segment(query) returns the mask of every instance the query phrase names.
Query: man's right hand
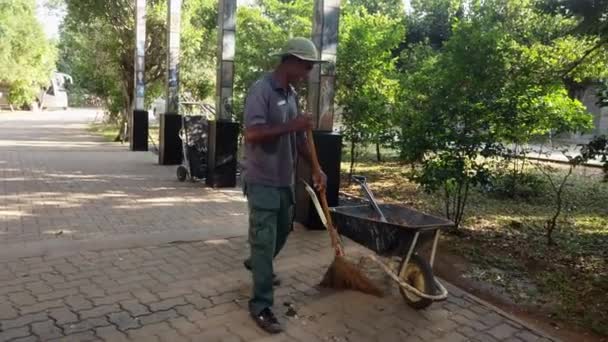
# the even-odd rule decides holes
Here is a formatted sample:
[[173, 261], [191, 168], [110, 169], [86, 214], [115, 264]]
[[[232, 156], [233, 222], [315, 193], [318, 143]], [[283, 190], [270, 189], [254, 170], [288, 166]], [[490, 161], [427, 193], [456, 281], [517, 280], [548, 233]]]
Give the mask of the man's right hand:
[[306, 114], [302, 114], [297, 116], [288, 122], [288, 124], [289, 128], [293, 131], [305, 131], [313, 127], [313, 121], [312, 116]]

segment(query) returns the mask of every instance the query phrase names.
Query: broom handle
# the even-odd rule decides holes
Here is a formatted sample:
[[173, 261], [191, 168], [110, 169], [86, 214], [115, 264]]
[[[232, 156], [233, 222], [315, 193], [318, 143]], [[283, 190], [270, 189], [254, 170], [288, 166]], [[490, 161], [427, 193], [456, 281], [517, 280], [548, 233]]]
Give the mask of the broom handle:
[[[329, 211], [329, 207], [327, 203], [326, 192], [324, 188], [322, 191], [319, 191], [319, 196], [322, 208], [327, 221], [327, 225], [326, 227], [329, 233], [331, 240], [332, 246], [334, 249], [337, 256], [343, 256], [344, 252], [337, 232], [332, 222], [331, 216]], [[311, 158], [312, 168], [313, 173], [321, 173], [321, 168], [319, 163], [315, 145], [313, 138], [312, 130], [308, 128], [307, 133], [307, 140]]]

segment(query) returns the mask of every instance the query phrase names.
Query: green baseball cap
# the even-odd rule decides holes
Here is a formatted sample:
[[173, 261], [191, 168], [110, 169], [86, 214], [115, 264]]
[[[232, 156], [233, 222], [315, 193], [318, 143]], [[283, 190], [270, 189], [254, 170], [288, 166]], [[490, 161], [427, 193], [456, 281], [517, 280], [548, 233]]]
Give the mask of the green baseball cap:
[[276, 56], [280, 56], [291, 55], [296, 57], [302, 60], [310, 62], [319, 63], [324, 62], [319, 58], [319, 54], [317, 49], [313, 42], [309, 39], [301, 37], [298, 37], [289, 39], [283, 48], [279, 53], [273, 54]]

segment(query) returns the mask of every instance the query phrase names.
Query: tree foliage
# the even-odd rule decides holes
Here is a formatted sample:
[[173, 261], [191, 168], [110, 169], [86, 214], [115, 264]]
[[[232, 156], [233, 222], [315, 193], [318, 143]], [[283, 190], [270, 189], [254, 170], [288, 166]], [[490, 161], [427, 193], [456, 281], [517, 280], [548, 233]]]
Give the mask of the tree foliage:
[[[129, 0], [94, 1], [90, 0], [63, 0], [66, 8], [67, 16], [61, 30], [61, 69], [73, 75], [77, 84], [75, 88], [104, 99], [110, 112], [119, 116], [124, 124], [132, 107], [133, 99], [134, 49], [134, 2]], [[183, 3], [181, 25], [180, 90], [190, 98], [201, 100], [213, 95], [215, 82], [215, 64], [217, 13], [217, 2], [209, 0], [190, 0]], [[145, 58], [146, 102], [164, 94], [167, 51], [166, 27], [167, 21], [167, 2], [162, 0], [147, 0]]]
[[337, 86], [337, 102], [343, 112], [342, 119], [344, 127], [344, 135], [351, 144], [351, 171], [354, 161], [356, 144], [363, 144], [367, 142], [372, 142], [378, 145], [384, 144], [394, 126], [395, 104], [395, 97], [398, 87], [395, 62], [392, 52], [404, 38], [404, 28], [400, 20], [379, 13], [371, 14], [364, 6], [347, 6], [344, 10], [340, 28], [340, 43], [338, 47], [337, 65], [336, 69], [339, 76]]
[[[406, 161], [422, 163], [412, 178], [431, 191], [442, 189], [446, 200], [446, 214], [458, 224], [463, 217], [469, 187], [488, 182], [493, 160], [503, 155], [505, 143], [527, 143], [533, 137], [549, 133], [581, 131], [590, 127], [592, 121], [584, 106], [577, 100], [570, 98], [563, 82], [562, 71], [580, 57], [580, 45], [593, 44], [592, 40], [576, 39], [563, 34], [577, 23], [571, 20], [542, 13], [535, 8], [533, 0], [511, 0], [507, 1], [484, 1], [470, 4], [467, 14], [453, 25], [451, 35], [439, 53], [426, 59], [417, 70], [404, 73], [402, 92], [402, 101], [405, 114], [402, 119], [402, 155]], [[598, 73], [607, 66], [605, 61], [590, 59], [572, 73], [573, 77], [582, 79]]]
[[47, 39], [35, 15], [35, 0], [0, 0], [0, 86], [8, 88], [8, 101], [18, 106], [32, 103], [36, 94], [43, 86], [47, 86], [52, 73], [55, 67], [56, 55], [55, 47]]
[[283, 1], [277, 0], [259, 0], [256, 6], [240, 6], [237, 11], [237, 43], [235, 61], [235, 105], [237, 113], [241, 113], [245, 95], [249, 87], [264, 73], [273, 69], [279, 60], [272, 54], [279, 50], [288, 38], [298, 36], [307, 37], [311, 36], [312, 24], [313, 0], [305, 0]]

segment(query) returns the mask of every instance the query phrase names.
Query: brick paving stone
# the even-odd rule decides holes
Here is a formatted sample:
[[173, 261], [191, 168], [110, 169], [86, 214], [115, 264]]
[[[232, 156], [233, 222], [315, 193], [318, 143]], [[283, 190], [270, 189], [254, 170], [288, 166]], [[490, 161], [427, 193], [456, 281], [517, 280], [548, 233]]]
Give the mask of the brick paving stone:
[[23, 337], [11, 340], [11, 342], [37, 342], [40, 340], [35, 336], [29, 335], [31, 336]]
[[35, 304], [27, 306], [23, 306], [19, 309], [22, 315], [23, 314], [27, 314], [39, 312], [44, 311], [55, 308], [62, 307], [64, 304], [62, 300], [51, 300], [49, 301], [39, 302]]
[[13, 306], [8, 303], [0, 303], [0, 320], [5, 320], [12, 319], [18, 317], [18, 313], [14, 308]]
[[[234, 292], [228, 292], [220, 295], [215, 296], [211, 296], [209, 299], [212, 303], [214, 305], [229, 303], [236, 301], [240, 297], [238, 293]], [[287, 294], [280, 291], [283, 288], [278, 288], [280, 289], [275, 289], [275, 297], [279, 297], [283, 294]]]
[[394, 328], [390, 328], [382, 331], [381, 330], [377, 336], [376, 334], [376, 338], [378, 341], [387, 342], [400, 342], [404, 341], [408, 339], [409, 335], [402, 331], [398, 329]]
[[500, 324], [504, 321], [504, 317], [496, 313], [492, 312], [487, 314], [480, 317], [480, 321], [484, 324], [489, 327], [493, 327]]
[[518, 331], [517, 329], [510, 325], [505, 323], [503, 323], [487, 331], [487, 333], [493, 336], [497, 339], [502, 340], [502, 339], [506, 339], [515, 335]]
[[141, 326], [138, 319], [134, 318], [128, 312], [122, 311], [124, 312], [113, 313], [108, 316], [109, 321], [118, 327], [119, 330], [124, 331], [137, 328]]
[[238, 342], [241, 339], [235, 334], [230, 332], [227, 328], [223, 326], [219, 326], [205, 330], [202, 333], [194, 335], [193, 339], [200, 341], [219, 342], [226, 340], [231, 336], [236, 337]]
[[182, 298], [174, 298], [170, 299], [167, 299], [159, 302], [153, 303], [151, 303], [148, 305], [151, 311], [155, 312], [158, 311], [165, 311], [174, 308], [175, 306], [184, 305], [186, 304], [186, 301]]
[[220, 304], [204, 310], [204, 311], [207, 316], [213, 316], [220, 315], [231, 312], [232, 311], [239, 310], [239, 306], [234, 303], [227, 303], [223, 304]]
[[199, 294], [192, 294], [190, 295], [186, 295], [185, 298], [186, 301], [191, 304], [198, 309], [204, 309], [209, 308], [213, 306], [213, 303], [208, 299], [204, 298]]
[[37, 283], [32, 283], [26, 284], [25, 288], [29, 290], [33, 295], [37, 295], [49, 293], [53, 291], [53, 288], [45, 283], [41, 282], [35, 282]]
[[172, 328], [171, 328], [167, 322], [157, 322], [157, 323], [146, 325], [138, 329], [134, 330], [130, 330], [126, 333], [133, 339], [136, 340], [142, 336], [157, 336], [163, 333], [170, 331], [177, 332]]
[[7, 330], [13, 328], [22, 327], [31, 324], [31, 323], [44, 321], [48, 319], [47, 313], [36, 313], [34, 314], [23, 315], [17, 318], [10, 320], [4, 320], [0, 321], [0, 326], [3, 330]]
[[441, 342], [463, 342], [471, 340], [467, 337], [455, 331], [452, 331], [445, 335], [440, 338], [434, 340], [434, 341]]
[[138, 289], [131, 292], [135, 298], [136, 297], [142, 304], [148, 304], [159, 301], [159, 297], [147, 290], [143, 289]]
[[201, 332], [199, 328], [184, 317], [181, 317], [169, 320], [169, 324], [182, 336], [190, 336]]
[[208, 318], [203, 311], [196, 309], [193, 305], [189, 304], [188, 305], [184, 305], [175, 307], [175, 311], [176, 310], [178, 314], [184, 317], [193, 323], [206, 320]]
[[79, 321], [75, 323], [67, 324], [62, 326], [63, 330], [66, 335], [69, 335], [94, 329], [100, 327], [109, 326], [110, 324], [105, 317], [95, 317], [97, 318], [92, 318], [84, 320]]
[[537, 335], [528, 331], [518, 331], [515, 336], [526, 342], [533, 342], [538, 341], [540, 340], [540, 336]]
[[96, 306], [91, 309], [81, 311], [78, 313], [80, 317], [84, 319], [102, 316], [105, 315], [112, 313], [118, 312], [120, 311], [120, 307], [116, 304], [112, 304], [110, 305], [104, 305]]
[[[266, 334], [260, 331], [260, 329], [256, 327], [252, 321], [250, 322], [244, 322], [240, 324], [232, 324], [227, 327], [229, 331], [238, 336], [244, 341], [253, 341], [262, 337]], [[290, 327], [286, 332], [291, 336], [297, 339], [297, 332], [295, 332]], [[308, 340], [312, 342], [314, 340]]]
[[18, 285], [14, 285], [12, 286], [1, 286], [0, 289], [0, 295], [4, 295], [22, 291], [24, 289], [20, 286]]
[[20, 337], [26, 337], [31, 334], [30, 333], [28, 328], [26, 327], [19, 327], [21, 328], [16, 328], [5, 330], [0, 331], [0, 341], [7, 341]]
[[66, 297], [76, 295], [80, 292], [77, 288], [69, 288], [69, 289], [53, 291], [53, 292], [42, 294], [37, 295], [37, 299], [40, 301], [45, 301], [63, 298]]
[[114, 326], [108, 326], [95, 329], [95, 335], [105, 341], [112, 342], [125, 342], [129, 341], [127, 335], [120, 331]]
[[65, 299], [65, 303], [69, 306], [74, 310], [77, 311], [81, 311], [89, 309], [91, 309], [93, 306], [92, 302], [82, 295], [78, 295], [74, 296], [70, 296], [66, 298]]
[[105, 305], [114, 304], [124, 300], [130, 299], [134, 298], [132, 294], [128, 292], [121, 292], [123, 293], [119, 293], [113, 294], [98, 298], [93, 298], [92, 301], [95, 306], [101, 305]]
[[40, 337], [40, 339], [45, 340], [56, 338], [63, 336], [61, 329], [55, 325], [54, 321], [49, 320], [49, 321], [34, 323], [32, 325], [32, 332], [36, 335]]
[[503, 342], [522, 342], [522, 340], [516, 337], [511, 337], [507, 339]]
[[14, 304], [18, 304], [20, 306], [29, 306], [34, 305], [38, 303], [37, 299], [28, 292], [16, 292], [8, 295], [9, 300]]
[[161, 311], [155, 312], [151, 314], [142, 316], [139, 317], [139, 320], [142, 325], [154, 324], [155, 323], [166, 321], [170, 319], [178, 317], [178, 315], [176, 311], [172, 309], [171, 310]]
[[[96, 285], [91, 285], [81, 286], [80, 288], [80, 292], [88, 298], [92, 299], [93, 298], [102, 298], [106, 296], [106, 294], [104, 290], [103, 289], [102, 285], [94, 284]], [[113, 287], [113, 285], [106, 285], [109, 289]]]
[[77, 322], [79, 319], [77, 315], [66, 307], [61, 307], [63, 308], [54, 309], [49, 312], [49, 316], [54, 320], [55, 320], [57, 324], [62, 325]]
[[123, 301], [119, 303], [122, 309], [128, 311], [131, 315], [135, 317], [145, 315], [150, 313], [148, 307], [140, 303], [139, 301], [135, 300], [126, 300], [128, 301]]
[[97, 337], [93, 331], [86, 331], [67, 336], [57, 339], [49, 341], [50, 342], [103, 342], [103, 340], [98, 337]]
[[454, 315], [451, 316], [450, 319], [458, 324], [473, 328], [474, 329], [478, 331], [484, 330], [488, 328], [483, 324], [478, 321], [479, 320], [474, 320], [464, 316], [462, 316], [460, 312], [458, 314]]

